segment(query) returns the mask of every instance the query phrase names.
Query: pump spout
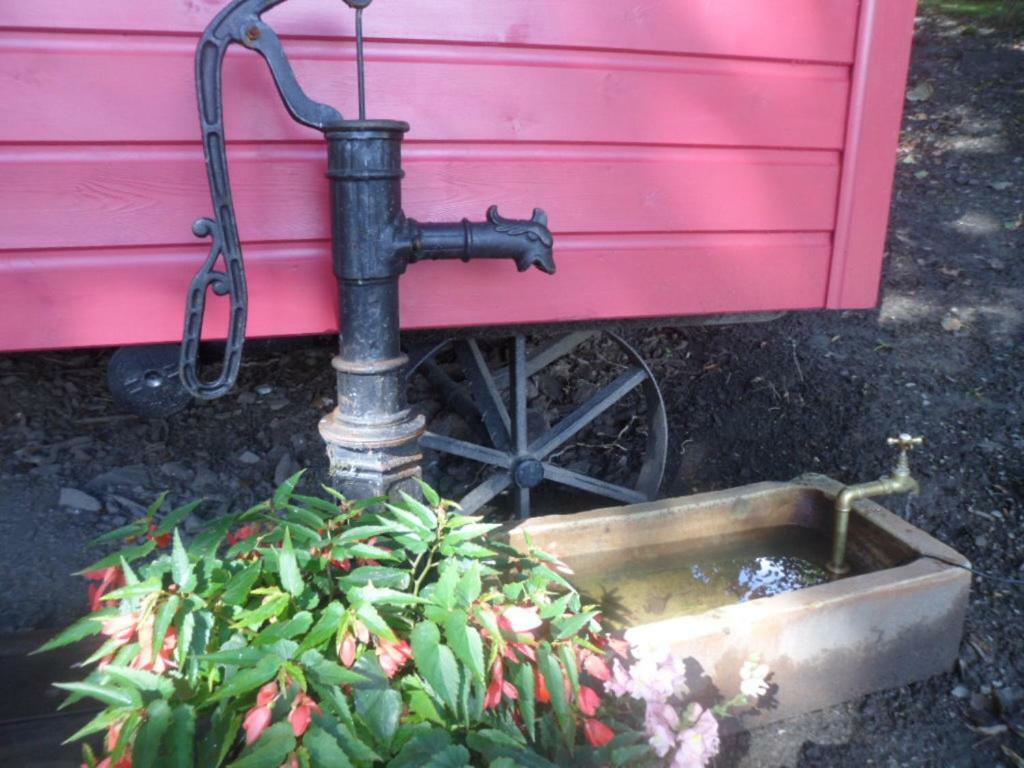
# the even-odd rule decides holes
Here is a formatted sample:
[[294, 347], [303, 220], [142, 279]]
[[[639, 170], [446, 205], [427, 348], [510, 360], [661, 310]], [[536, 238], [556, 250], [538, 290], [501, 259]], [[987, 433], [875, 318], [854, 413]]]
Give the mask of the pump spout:
[[556, 269], [552, 252], [553, 238], [547, 226], [547, 214], [541, 209], [535, 208], [531, 220], [507, 219], [499, 215], [497, 206], [492, 206], [487, 211], [486, 222], [471, 222], [465, 219], [455, 223], [420, 223], [413, 220], [407, 220], [411, 240], [408, 255], [409, 261], [413, 262], [430, 259], [459, 259], [466, 262], [472, 259], [512, 259], [521, 273], [533, 266], [548, 274], [553, 274]]

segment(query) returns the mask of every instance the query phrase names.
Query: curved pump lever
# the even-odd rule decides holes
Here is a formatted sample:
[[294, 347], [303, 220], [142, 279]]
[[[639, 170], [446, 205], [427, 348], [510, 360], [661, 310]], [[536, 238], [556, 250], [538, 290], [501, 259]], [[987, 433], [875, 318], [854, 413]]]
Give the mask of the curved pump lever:
[[[180, 366], [181, 381], [194, 396], [205, 399], [220, 397], [233, 387], [240, 366], [247, 314], [247, 294], [243, 262], [228, 173], [223, 118], [222, 69], [225, 52], [235, 42], [259, 53], [267, 62], [278, 90], [290, 114], [300, 123], [323, 130], [327, 125], [342, 121], [342, 115], [334, 109], [310, 99], [299, 86], [276, 33], [262, 21], [261, 15], [286, 0], [235, 0], [217, 15], [204, 32], [196, 52], [196, 75], [199, 110], [209, 182], [215, 218], [201, 218], [192, 225], [195, 236], [212, 238], [209, 256], [192, 281], [188, 294]], [[207, 293], [208, 289], [230, 300], [230, 316], [222, 367], [219, 376], [213, 381], [199, 380], [198, 359]], [[216, 268], [221, 256], [224, 262], [223, 271]]]

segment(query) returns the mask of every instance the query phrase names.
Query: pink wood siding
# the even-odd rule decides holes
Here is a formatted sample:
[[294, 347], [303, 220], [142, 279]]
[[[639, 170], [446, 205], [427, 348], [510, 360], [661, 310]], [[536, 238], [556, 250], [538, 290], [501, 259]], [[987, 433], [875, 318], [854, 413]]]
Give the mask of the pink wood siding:
[[[914, 0], [632, 0], [607, 4], [586, 0], [378, 0], [366, 14], [369, 116], [407, 119], [413, 126], [406, 147], [406, 211], [420, 219], [478, 218], [492, 201], [507, 215], [527, 215], [534, 204], [548, 209], [556, 236], [557, 276], [519, 275], [505, 263], [423, 264], [411, 267], [402, 284], [403, 325], [411, 328], [871, 305], [875, 302], [914, 7]], [[0, 350], [177, 340], [180, 334], [185, 288], [208, 248], [190, 233], [191, 221], [210, 212], [194, 99], [193, 52], [197, 34], [222, 4], [220, 0], [0, 1], [0, 95], [7, 106], [0, 133]], [[335, 290], [330, 268], [324, 150], [317, 133], [295, 125], [285, 113], [260, 57], [235, 49], [225, 66], [227, 127], [232, 178], [250, 280], [250, 334], [279, 336], [335, 329]], [[334, 0], [292, 0], [266, 16], [280, 30], [301, 82], [313, 97], [354, 112], [354, 67], [349, 13]]]

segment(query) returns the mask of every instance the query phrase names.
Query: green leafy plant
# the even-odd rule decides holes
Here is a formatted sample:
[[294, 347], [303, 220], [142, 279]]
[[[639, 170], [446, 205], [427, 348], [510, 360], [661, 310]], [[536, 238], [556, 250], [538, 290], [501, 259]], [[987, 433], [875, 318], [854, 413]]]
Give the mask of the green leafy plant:
[[104, 736], [100, 755], [84, 747], [88, 768], [333, 766], [450, 767], [481, 765], [497, 768], [633, 764], [646, 747], [644, 734], [604, 716], [604, 683], [610, 680], [612, 656], [629, 657], [626, 645], [603, 632], [595, 608], [583, 604], [557, 559], [538, 550], [521, 553], [503, 543], [490, 525], [458, 513], [457, 507], [423, 485], [424, 502], [407, 495], [396, 505], [379, 498], [353, 502], [325, 487], [326, 497], [298, 493], [299, 472], [256, 507], [212, 521], [188, 541], [179, 527], [197, 503], [162, 514], [162, 496], [141, 519], [101, 538], [105, 542], [123, 540], [123, 547], [86, 569], [93, 611], [41, 648], [42, 652], [97, 635], [103, 643], [83, 664], [91, 670], [85, 680], [57, 684], [69, 693], [66, 704], [90, 697], [106, 707], [71, 739]]

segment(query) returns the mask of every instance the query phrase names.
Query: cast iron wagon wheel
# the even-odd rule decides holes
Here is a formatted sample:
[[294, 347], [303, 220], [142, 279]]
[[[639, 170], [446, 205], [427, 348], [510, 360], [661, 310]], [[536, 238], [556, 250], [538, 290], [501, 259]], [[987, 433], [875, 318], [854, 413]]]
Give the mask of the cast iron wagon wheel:
[[107, 371], [108, 388], [114, 400], [119, 406], [145, 418], [164, 418], [172, 416], [184, 410], [192, 400], [192, 395], [183, 387], [179, 374], [180, 346], [175, 344], [122, 347], [116, 350], [109, 360]]
[[[543, 483], [546, 489], [556, 485], [626, 504], [655, 499], [660, 487], [666, 462], [668, 429], [664, 403], [655, 378], [639, 353], [619, 336], [609, 332], [575, 332], [550, 339], [529, 350], [526, 336], [516, 335], [504, 344], [507, 362], [495, 360], [494, 350], [477, 338], [453, 339], [411, 351], [407, 377], [411, 401], [416, 404], [416, 386], [429, 383], [434, 412], [428, 414], [428, 428], [420, 445], [442, 462], [455, 457], [470, 462], [477, 471], [458, 501], [467, 514], [476, 514], [488, 504], [501, 505], [500, 495], [511, 489], [511, 516], [525, 518], [531, 514], [531, 493]], [[602, 357], [598, 365], [583, 362], [591, 376], [572, 377], [579, 401], [562, 405], [554, 420], [530, 405], [545, 401], [536, 380], [558, 390], [547, 370], [568, 371], [567, 358], [583, 345]], [[579, 457], [581, 451], [616, 452], [612, 473], [598, 478]], [[610, 361], [601, 350], [618, 358]]]

